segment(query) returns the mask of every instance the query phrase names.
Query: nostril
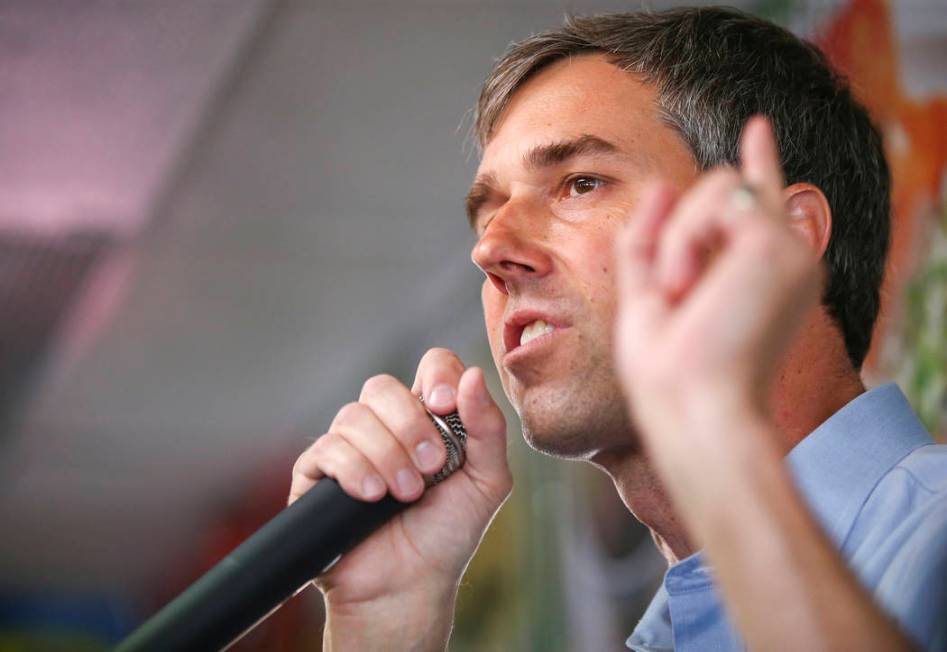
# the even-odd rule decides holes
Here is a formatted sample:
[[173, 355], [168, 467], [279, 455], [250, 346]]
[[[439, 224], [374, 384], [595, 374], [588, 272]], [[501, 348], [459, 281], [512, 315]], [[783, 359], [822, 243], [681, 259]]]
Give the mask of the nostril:
[[505, 271], [524, 271], [528, 273], [532, 273], [536, 271], [534, 267], [521, 262], [507, 261], [502, 261], [499, 266]]
[[488, 278], [497, 290], [505, 294], [508, 294], [506, 283], [503, 278], [496, 274], [491, 272], [485, 272]]

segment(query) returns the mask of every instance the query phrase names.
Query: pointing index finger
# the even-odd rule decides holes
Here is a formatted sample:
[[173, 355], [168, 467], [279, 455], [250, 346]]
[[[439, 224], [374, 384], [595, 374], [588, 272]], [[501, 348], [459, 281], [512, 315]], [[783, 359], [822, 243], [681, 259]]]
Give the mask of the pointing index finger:
[[757, 115], [748, 120], [741, 135], [740, 144], [741, 174], [745, 181], [757, 191], [765, 208], [778, 216], [783, 213], [781, 196], [784, 185], [784, 180], [779, 158], [778, 147], [771, 123], [765, 116]]

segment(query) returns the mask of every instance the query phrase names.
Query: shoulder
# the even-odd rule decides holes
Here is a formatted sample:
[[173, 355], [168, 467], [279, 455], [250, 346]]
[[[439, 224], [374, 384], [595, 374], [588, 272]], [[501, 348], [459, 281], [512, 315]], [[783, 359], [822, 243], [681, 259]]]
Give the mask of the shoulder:
[[947, 529], [945, 510], [947, 506], [947, 445], [927, 444], [914, 449], [887, 470], [877, 481], [860, 506], [853, 527], [848, 536], [847, 546], [849, 550], [869, 548], [877, 553], [885, 542], [896, 540], [899, 548], [904, 540], [915, 535], [938, 536], [941, 530]]
[[908, 474], [919, 487], [935, 495], [947, 496], [947, 445], [937, 444], [931, 444], [916, 448], [895, 466], [894, 470]]
[[924, 649], [947, 650], [947, 625], [943, 616], [947, 611], [947, 445], [928, 445], [916, 449], [892, 469], [876, 490], [890, 496], [876, 496], [890, 508], [897, 505], [897, 511], [889, 514], [889, 527], [879, 553], [886, 559], [876, 587], [877, 596], [901, 625]]
[[[947, 445], [932, 444], [919, 447], [906, 456], [883, 477], [869, 497], [862, 509], [884, 524], [885, 536], [896, 541], [903, 558], [908, 548], [916, 547], [917, 556], [930, 559], [939, 555], [947, 557]], [[932, 547], [923, 554], [920, 547]]]

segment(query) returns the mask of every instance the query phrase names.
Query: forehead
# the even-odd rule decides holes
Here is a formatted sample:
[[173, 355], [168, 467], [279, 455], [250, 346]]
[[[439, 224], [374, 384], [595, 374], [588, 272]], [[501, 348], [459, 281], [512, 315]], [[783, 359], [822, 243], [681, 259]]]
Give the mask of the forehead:
[[682, 143], [659, 118], [657, 107], [657, 92], [653, 86], [610, 63], [603, 55], [589, 54], [560, 60], [541, 70], [516, 91], [494, 126], [493, 132], [485, 148], [480, 171], [490, 171], [494, 166], [512, 162], [532, 148], [548, 143], [592, 134], [617, 145], [620, 149], [644, 155], [669, 144], [680, 147]]

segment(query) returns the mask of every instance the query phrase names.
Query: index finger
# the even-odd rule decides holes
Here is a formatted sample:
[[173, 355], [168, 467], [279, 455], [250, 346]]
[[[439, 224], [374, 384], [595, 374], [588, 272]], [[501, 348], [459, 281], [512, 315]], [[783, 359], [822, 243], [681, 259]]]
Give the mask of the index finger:
[[443, 416], [457, 410], [457, 389], [465, 367], [457, 355], [445, 348], [432, 348], [426, 352], [419, 363], [412, 389], [413, 393], [421, 395], [427, 407], [432, 411]]
[[782, 191], [784, 187], [783, 171], [780, 164], [778, 147], [771, 122], [765, 116], [757, 115], [748, 120], [741, 135], [740, 150], [741, 174], [744, 180], [758, 192], [764, 207], [776, 214], [782, 214]]

